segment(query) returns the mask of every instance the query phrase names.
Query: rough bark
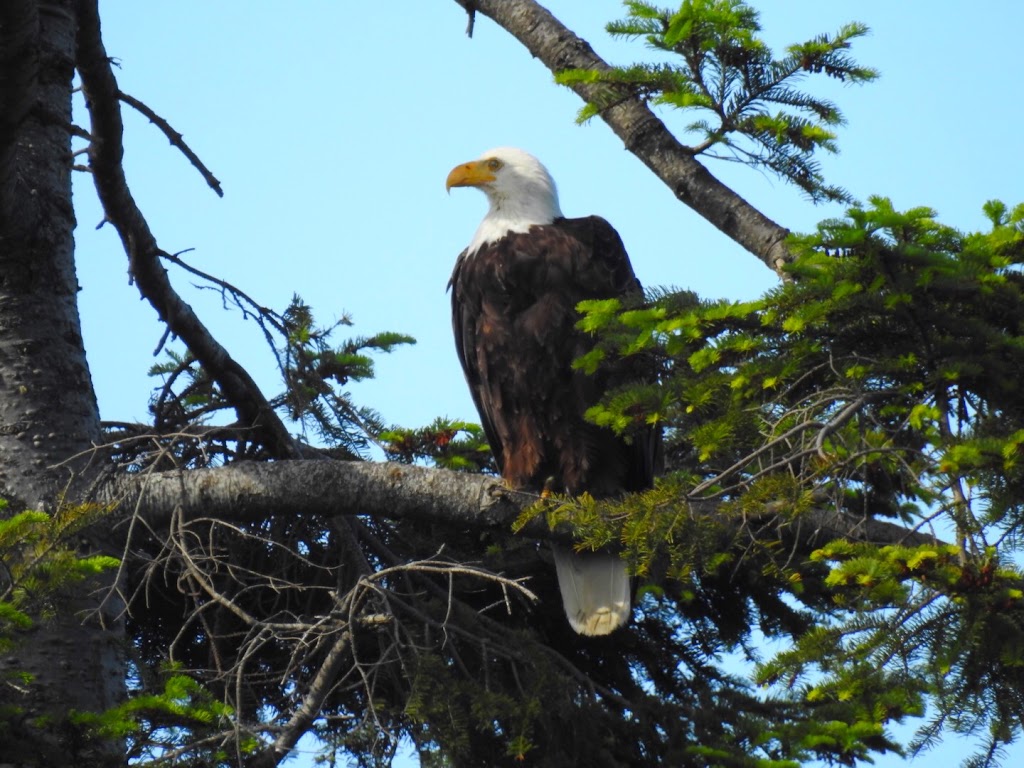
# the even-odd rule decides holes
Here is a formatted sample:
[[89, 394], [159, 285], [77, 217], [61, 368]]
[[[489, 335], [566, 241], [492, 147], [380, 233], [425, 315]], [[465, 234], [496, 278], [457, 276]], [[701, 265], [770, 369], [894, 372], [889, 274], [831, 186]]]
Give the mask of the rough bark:
[[[368, 515], [386, 518], [432, 520], [476, 529], [499, 528], [508, 530], [517, 516], [537, 500], [535, 496], [510, 491], [492, 477], [395, 464], [334, 461], [294, 461], [269, 463], [241, 463], [209, 470], [175, 471], [138, 476], [117, 476], [97, 489], [99, 502], [119, 504], [122, 512], [133, 512], [155, 528], [167, 526], [172, 514], [181, 514], [186, 520], [207, 517], [243, 523], [254, 522], [280, 515]], [[934, 541], [933, 537], [883, 521], [857, 517], [822, 507], [790, 526], [791, 535], [805, 549], [839, 538], [883, 544], [904, 543], [910, 545]], [[566, 539], [566, 534], [552, 532], [539, 516], [522, 529], [523, 535], [547, 539]], [[694, 515], [718, 515], [715, 502], [696, 502], [690, 506]], [[773, 518], [773, 510], [765, 510], [765, 522]]]
[[[3, 2], [0, 17], [0, 65], [6, 75], [0, 87], [0, 331], [0, 495], [10, 504], [3, 514], [28, 509], [55, 510], [73, 467], [62, 462], [88, 449], [99, 436], [99, 420], [78, 319], [71, 199], [71, 98], [76, 24], [72, 0]], [[115, 744], [77, 740], [65, 726], [69, 710], [100, 711], [116, 704], [124, 690], [124, 668], [117, 621], [108, 615], [108, 625], [100, 626], [101, 609], [92, 584], [83, 586], [65, 613], [51, 621], [42, 620], [4, 659], [5, 668], [29, 672], [33, 677], [27, 686], [0, 685], [0, 705], [19, 707], [26, 716], [16, 722], [26, 733], [21, 744], [8, 745], [4, 760], [21, 765], [102, 765], [121, 761]]]
[[[643, 101], [624, 90], [618, 102], [601, 111], [600, 116], [623, 141], [627, 149], [635, 155], [670, 188], [676, 197], [758, 258], [769, 268], [778, 271], [790, 257], [784, 241], [789, 231], [766, 216], [710, 173], [677, 139]], [[454, 0], [470, 13], [479, 12], [492, 19], [517, 39], [554, 73], [574, 68], [607, 71], [612, 68], [595, 53], [589, 44], [563, 25], [548, 11], [533, 0]], [[583, 83], [571, 87], [586, 102], [603, 102], [601, 90], [609, 86]]]
[[89, 446], [98, 435], [98, 414], [86, 361], [77, 312], [77, 281], [74, 270], [72, 233], [75, 222], [70, 202], [70, 96], [73, 67], [74, 21], [66, 3], [41, 10], [25, 3], [26, 18], [34, 19], [34, 37], [18, 46], [35, 63], [4, 96], [8, 103], [15, 104], [15, 125], [6, 117], [0, 222], [0, 401], [0, 484], [6, 496], [36, 507], [53, 498], [53, 485], [45, 489], [39, 484], [42, 470]]

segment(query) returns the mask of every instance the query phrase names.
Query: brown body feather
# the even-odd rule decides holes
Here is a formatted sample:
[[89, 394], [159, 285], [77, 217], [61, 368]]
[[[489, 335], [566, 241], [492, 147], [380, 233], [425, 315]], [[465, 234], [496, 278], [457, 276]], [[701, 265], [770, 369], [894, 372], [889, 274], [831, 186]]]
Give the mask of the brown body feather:
[[[576, 328], [578, 302], [589, 299], [638, 297], [642, 292], [617, 232], [600, 217], [562, 218], [555, 185], [549, 172], [533, 155], [507, 146], [485, 152], [480, 159], [454, 167], [447, 177], [446, 187], [478, 186], [488, 197], [489, 209], [466, 251], [459, 256], [450, 284], [457, 351], [501, 474], [513, 488], [538, 492], [547, 489], [604, 498], [647, 488], [652, 481], [658, 437], [656, 429], [627, 441], [586, 421], [585, 413], [608, 389], [638, 378], [633, 360], [602, 366], [596, 375], [586, 375], [571, 366], [594, 342]], [[582, 635], [606, 635], [627, 622], [631, 613], [631, 584], [626, 564], [612, 552], [579, 552], [555, 545], [554, 558], [565, 613], [572, 628]]]
[[591, 348], [594, 340], [576, 328], [580, 300], [635, 296], [642, 293], [618, 234], [603, 218], [589, 217], [577, 219], [556, 219], [551, 225], [535, 225], [528, 233], [511, 233], [471, 255], [460, 254], [450, 284], [457, 351], [502, 477], [514, 488], [539, 491], [546, 487], [572, 494], [587, 492], [598, 498], [649, 488], [654, 471], [653, 440], [626, 441], [584, 419], [584, 411], [598, 401], [604, 392], [636, 374], [615, 366], [590, 375], [572, 369], [572, 362]]

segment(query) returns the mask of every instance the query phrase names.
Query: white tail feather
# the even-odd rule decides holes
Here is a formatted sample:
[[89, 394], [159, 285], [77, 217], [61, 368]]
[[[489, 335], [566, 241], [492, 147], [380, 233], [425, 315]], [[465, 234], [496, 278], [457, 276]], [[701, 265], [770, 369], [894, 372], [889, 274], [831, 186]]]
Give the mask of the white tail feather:
[[626, 563], [613, 554], [597, 552], [577, 552], [555, 544], [553, 548], [558, 581], [565, 611], [572, 628], [581, 635], [606, 635], [627, 622], [631, 612], [631, 587]]

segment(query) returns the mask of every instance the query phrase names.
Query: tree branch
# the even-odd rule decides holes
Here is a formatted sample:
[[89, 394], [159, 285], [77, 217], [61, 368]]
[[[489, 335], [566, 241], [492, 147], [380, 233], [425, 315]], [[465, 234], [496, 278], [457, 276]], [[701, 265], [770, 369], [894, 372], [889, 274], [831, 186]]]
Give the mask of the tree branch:
[[174, 129], [167, 120], [163, 118], [141, 101], [123, 92], [119, 91], [118, 97], [149, 119], [151, 123], [157, 126], [168, 139], [170, 143], [181, 151], [189, 161], [199, 172], [210, 187], [219, 197], [223, 197], [223, 191], [218, 180], [189, 146], [184, 141], [182, 134]]
[[[389, 463], [326, 461], [242, 462], [218, 468], [116, 476], [96, 489], [97, 502], [119, 504], [122, 510], [136, 513], [153, 527], [165, 527], [176, 511], [186, 520], [201, 517], [211, 517], [243, 523], [260, 521], [278, 515], [368, 515], [389, 519], [418, 519], [481, 529], [509, 529], [519, 514], [538, 500], [535, 495], [511, 491], [493, 477]], [[935, 541], [935, 537], [887, 522], [821, 507], [788, 524], [789, 534], [809, 549], [839, 538], [881, 544], [903, 543], [911, 546]], [[522, 535], [542, 539], [568, 539], [565, 533], [552, 531], [540, 515], [523, 527]], [[691, 514], [710, 517], [719, 513], [715, 502], [691, 501]], [[765, 509], [766, 521], [786, 510]], [[728, 518], [736, 526], [740, 521]]]
[[[791, 258], [784, 241], [789, 231], [767, 217], [709, 172], [676, 138], [643, 101], [622, 87], [620, 96], [613, 105], [601, 111], [600, 116], [623, 141], [627, 149], [635, 155], [667, 185], [679, 200], [690, 207], [776, 272]], [[563, 25], [548, 11], [533, 0], [454, 0], [469, 13], [477, 11], [492, 19], [517, 39], [554, 73], [569, 69], [587, 69], [607, 72], [613, 69], [594, 52], [589, 44]], [[586, 102], [598, 102], [611, 86], [581, 83], [570, 86]]]
[[252, 378], [214, 338], [188, 305], [174, 290], [159, 260], [160, 250], [145, 218], [132, 197], [121, 162], [123, 155], [123, 125], [119, 103], [120, 94], [102, 41], [96, 0], [78, 0], [76, 5], [79, 24], [76, 61], [92, 123], [89, 157], [97, 192], [107, 217], [117, 230], [129, 258], [130, 272], [140, 291], [173, 333], [182, 339], [198, 360], [221, 387], [225, 396], [233, 405], [243, 423], [253, 425], [265, 438], [271, 453], [282, 458], [297, 458], [299, 448]]
[[347, 659], [351, 636], [349, 631], [339, 633], [326, 657], [320, 667], [309, 689], [282, 732], [272, 744], [247, 761], [248, 768], [273, 768], [286, 758], [301, 737], [307, 733], [315, 718], [319, 715], [323, 703]]

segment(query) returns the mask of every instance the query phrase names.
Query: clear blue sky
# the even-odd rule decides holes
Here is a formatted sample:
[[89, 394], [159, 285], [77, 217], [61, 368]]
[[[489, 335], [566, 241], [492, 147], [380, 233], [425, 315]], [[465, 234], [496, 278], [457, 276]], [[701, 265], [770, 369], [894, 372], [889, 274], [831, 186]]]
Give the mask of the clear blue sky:
[[[473, 190], [444, 191], [447, 170], [493, 146], [518, 145], [541, 157], [557, 179], [565, 215], [603, 214], [621, 233], [644, 284], [688, 287], [707, 297], [752, 298], [775, 282], [768, 269], [682, 205], [598, 120], [582, 128], [573, 123], [580, 102], [572, 92], [552, 85], [550, 73], [503, 30], [479, 16], [472, 41], [465, 36], [466, 16], [452, 0], [256, 2], [239, 0], [105, 0], [101, 6], [107, 50], [120, 61], [119, 86], [170, 120], [223, 183], [226, 198], [220, 200], [156, 129], [126, 107], [125, 163], [132, 189], [164, 250], [192, 249], [190, 263], [236, 284], [265, 304], [280, 310], [298, 292], [326, 322], [349, 312], [357, 335], [392, 329], [415, 335], [420, 343], [379, 360], [376, 380], [352, 387], [358, 403], [375, 407], [391, 423], [417, 427], [440, 415], [476, 420], [451, 343], [446, 284], [455, 257], [468, 241], [485, 209], [484, 197]], [[948, 223], [966, 229], [984, 227], [981, 204], [991, 198], [1024, 202], [1019, 54], [1024, 4], [1011, 0], [904, 2], [872, 0], [764, 0], [756, 2], [768, 42], [778, 48], [858, 19], [873, 30], [853, 47], [858, 61], [881, 70], [881, 80], [859, 88], [810, 79], [808, 86], [840, 103], [849, 123], [840, 133], [841, 155], [824, 161], [828, 179], [861, 198], [883, 193], [901, 207], [929, 205]], [[145, 375], [162, 332], [151, 309], [128, 283], [125, 256], [111, 227], [93, 228], [102, 219], [87, 175], [76, 178], [78, 264], [84, 332], [102, 414], [106, 419], [145, 420], [153, 381]], [[216, 294], [193, 290], [188, 275], [171, 273], [181, 293], [270, 395], [277, 392], [273, 364], [256, 327], [223, 310]], [[711, 170], [778, 222], [800, 232], [843, 211], [839, 206], [812, 207], [794, 188], [738, 166], [719, 164]], [[610, 62], [627, 63], [644, 58], [644, 48], [609, 39], [602, 26], [623, 14], [619, 0], [548, 0], [547, 7]], [[952, 743], [910, 765], [954, 765], [966, 751]], [[680, 128], [687, 118], [668, 113], [668, 125]], [[1024, 749], [1016, 749], [1006, 765], [1024, 760]], [[879, 759], [884, 768], [904, 763]]]

